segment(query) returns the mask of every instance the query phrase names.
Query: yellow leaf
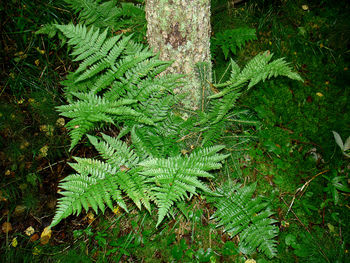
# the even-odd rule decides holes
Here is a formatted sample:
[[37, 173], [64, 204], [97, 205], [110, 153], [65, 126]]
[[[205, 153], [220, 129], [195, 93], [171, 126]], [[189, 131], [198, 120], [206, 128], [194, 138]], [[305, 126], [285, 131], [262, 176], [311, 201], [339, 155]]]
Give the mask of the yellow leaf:
[[51, 229], [50, 227], [46, 227], [41, 234], [40, 241], [40, 242], [42, 245], [46, 245], [49, 241], [51, 237], [52, 233]]
[[40, 48], [38, 47], [35, 49], [41, 54], [45, 54], [45, 50], [38, 49]]
[[332, 224], [328, 223], [327, 224], [327, 225], [331, 233], [334, 233], [335, 232], [335, 228]]
[[116, 216], [117, 215], [121, 214], [121, 212], [119, 208], [119, 206], [117, 206], [113, 208], [113, 212]]
[[87, 215], [89, 225], [90, 224], [94, 221], [94, 218], [95, 220], [93, 212], [89, 211]]
[[25, 233], [28, 237], [29, 236], [33, 235], [35, 231], [33, 227], [32, 226], [28, 227], [25, 231]]
[[56, 122], [56, 125], [62, 127], [64, 127], [65, 123], [65, 119], [63, 118], [58, 118]]
[[25, 103], [25, 99], [21, 99], [16, 102], [19, 104], [23, 104], [24, 101]]
[[255, 263], [257, 262], [253, 259], [248, 259], [244, 262], [247, 263]]
[[322, 93], [318, 92], [315, 94], [320, 97], [323, 97], [324, 95]]
[[40, 60], [38, 59], [36, 60], [34, 61], [36, 62], [34, 62], [36, 66], [39, 66], [40, 64]]
[[309, 10], [309, 9], [308, 5], [302, 5], [302, 9], [305, 11]]
[[18, 243], [16, 236], [14, 239], [13, 237], [11, 244], [13, 247], [17, 247]]

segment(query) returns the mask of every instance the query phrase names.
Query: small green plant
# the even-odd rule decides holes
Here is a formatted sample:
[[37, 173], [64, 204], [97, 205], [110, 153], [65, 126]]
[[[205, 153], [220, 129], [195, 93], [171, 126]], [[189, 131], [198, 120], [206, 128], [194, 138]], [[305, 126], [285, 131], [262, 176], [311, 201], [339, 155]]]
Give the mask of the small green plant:
[[226, 30], [222, 32], [217, 33], [212, 39], [211, 43], [212, 53], [216, 53], [219, 48], [221, 49], [223, 53], [226, 61], [231, 53], [235, 55], [239, 49], [241, 49], [248, 41], [257, 40], [256, 34], [256, 30], [252, 28], [242, 28], [232, 29]]
[[270, 258], [274, 257], [277, 253], [276, 244], [277, 243], [274, 239], [278, 234], [278, 228], [274, 225], [277, 221], [269, 217], [273, 214], [267, 207], [267, 203], [263, 202], [261, 198], [252, 198], [256, 188], [256, 184], [243, 187], [239, 184], [235, 185], [227, 185], [217, 190], [217, 192], [222, 196], [209, 199], [217, 209], [215, 213], [211, 216], [218, 221], [218, 226], [223, 226], [225, 229], [232, 237], [240, 233], [240, 250], [245, 254], [250, 254], [258, 248], [262, 252]]
[[340, 136], [337, 132], [333, 131], [334, 138], [337, 144], [340, 148], [343, 154], [344, 155], [349, 158], [350, 158], [350, 135], [346, 140], [344, 144]]

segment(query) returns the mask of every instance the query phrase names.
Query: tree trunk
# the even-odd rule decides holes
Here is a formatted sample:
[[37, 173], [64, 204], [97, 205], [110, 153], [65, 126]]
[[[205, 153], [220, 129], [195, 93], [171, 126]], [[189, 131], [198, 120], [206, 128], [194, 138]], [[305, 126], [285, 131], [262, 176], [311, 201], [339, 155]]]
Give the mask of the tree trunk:
[[205, 98], [205, 91], [203, 87], [207, 85], [198, 79], [199, 74], [203, 75], [203, 70], [200, 73], [196, 72], [196, 64], [200, 63], [202, 69], [205, 69], [205, 76], [210, 82], [211, 70], [210, 39], [211, 28], [210, 25], [210, 0], [146, 0], [146, 18], [148, 23], [147, 32], [147, 37], [149, 45], [155, 52], [159, 52], [162, 60], [174, 61], [171, 67], [166, 70], [165, 74], [172, 73], [186, 74], [185, 80], [188, 84], [175, 92], [189, 94], [182, 102], [185, 109], [195, 110], [201, 107]]

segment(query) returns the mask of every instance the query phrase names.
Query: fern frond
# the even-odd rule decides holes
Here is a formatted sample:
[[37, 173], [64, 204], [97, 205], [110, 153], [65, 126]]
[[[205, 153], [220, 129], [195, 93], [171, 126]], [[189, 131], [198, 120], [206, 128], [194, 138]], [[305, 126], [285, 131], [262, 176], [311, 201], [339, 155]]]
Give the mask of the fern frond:
[[70, 135], [72, 140], [70, 150], [74, 147], [82, 137], [86, 133], [96, 127], [97, 124], [102, 125], [108, 123], [113, 124], [117, 121], [121, 122], [130, 119], [140, 123], [144, 123], [150, 125], [154, 125], [153, 121], [140, 112], [137, 112], [129, 106], [137, 101], [136, 100], [124, 99], [112, 102], [101, 97], [90, 93], [72, 93], [80, 100], [67, 105], [58, 106], [57, 109], [61, 115], [72, 119], [65, 125], [70, 131]]
[[119, 15], [120, 17], [121, 9], [117, 7], [117, 1], [111, 0], [113, 1], [108, 1], [100, 4], [98, 0], [65, 0], [76, 13], [79, 13], [79, 19], [85, 22], [86, 25], [90, 25], [92, 24], [97, 25], [100, 27], [107, 26], [112, 24], [114, 19]]
[[104, 213], [105, 207], [105, 203], [109, 208], [113, 209], [112, 200], [117, 202], [120, 207], [127, 211], [127, 208], [122, 198], [119, 186], [114, 179], [115, 174], [105, 173], [103, 177], [97, 177], [79, 174], [74, 174], [69, 176], [64, 179], [60, 186], [64, 191], [60, 192], [64, 197], [59, 198], [55, 216], [50, 226], [52, 227], [58, 224], [63, 219], [72, 214], [79, 215], [83, 207], [87, 212], [90, 205], [96, 213], [100, 210]]
[[178, 156], [165, 159], [163, 158], [150, 158], [138, 164], [142, 167], [142, 174], [148, 178], [147, 182], [156, 185], [151, 188], [152, 194], [155, 198], [155, 202], [159, 209], [158, 216], [157, 226], [159, 225], [167, 214], [174, 203], [187, 199], [189, 194], [196, 195], [198, 188], [206, 192], [211, 192], [202, 181], [198, 180], [203, 177], [213, 177], [208, 171], [220, 168], [221, 166], [220, 161], [227, 157], [226, 156], [218, 153], [223, 147], [219, 146], [213, 147], [201, 149], [193, 153], [189, 156]]
[[146, 178], [139, 173], [140, 168], [134, 168], [138, 161], [138, 159], [132, 151], [123, 143], [106, 135], [103, 135], [104, 142], [100, 141], [96, 138], [91, 136], [89, 138], [99, 151], [103, 157], [107, 159], [107, 162], [94, 159], [75, 157], [76, 163], [69, 164], [79, 173], [67, 176], [59, 186], [65, 191], [60, 192], [63, 196], [59, 200], [55, 215], [51, 227], [57, 224], [63, 219], [72, 214], [80, 214], [83, 207], [87, 212], [90, 205], [96, 213], [100, 210], [104, 212], [106, 204], [109, 208], [113, 208], [112, 201], [114, 201], [126, 211], [128, 211], [126, 206], [123, 200], [122, 191], [134, 202], [140, 210], [143, 204], [149, 212], [150, 210], [150, 196], [146, 186]]
[[217, 47], [221, 47], [222, 50], [226, 59], [227, 59], [230, 51], [234, 54], [238, 53], [237, 52], [237, 49], [241, 49], [246, 42], [257, 39], [256, 34], [256, 30], [251, 28], [239, 28], [235, 29], [232, 29], [217, 33], [213, 39], [212, 44], [213, 45], [212, 49], [217, 49]]
[[218, 98], [238, 89], [238, 90], [244, 85], [248, 85], [248, 89], [252, 87], [258, 83], [258, 82], [263, 81], [272, 77], [285, 76], [291, 79], [298, 80], [302, 81], [302, 78], [297, 73], [293, 72], [291, 68], [287, 62], [282, 58], [276, 60], [269, 63], [273, 55], [266, 52], [256, 56], [251, 60], [248, 63], [238, 75], [238, 67], [236, 63], [231, 62], [232, 67], [232, 71], [231, 78], [227, 82], [215, 85], [218, 87], [225, 88], [220, 92], [209, 97], [212, 98]]
[[224, 119], [214, 124], [210, 124], [210, 127], [209, 127], [203, 131], [202, 136], [202, 146], [204, 147], [213, 146], [222, 135], [226, 127]]
[[138, 157], [128, 148], [126, 144], [109, 136], [102, 134], [104, 142], [99, 140], [95, 137], [89, 136], [90, 141], [96, 148], [104, 159], [106, 159], [106, 163], [95, 159], [77, 158], [78, 157], [73, 158], [78, 162], [70, 164], [79, 174], [86, 175], [90, 174], [95, 177], [101, 178], [107, 174], [117, 174], [113, 179], [120, 189], [124, 191], [127, 195], [136, 205], [141, 210], [141, 202], [150, 211], [149, 197], [146, 190], [147, 188], [145, 184], [145, 178], [137, 172], [133, 170], [138, 162]]
[[258, 249], [270, 258], [276, 256], [277, 251], [276, 246], [277, 242], [273, 239], [278, 235], [278, 228], [273, 224], [277, 221], [269, 217], [273, 214], [267, 207], [267, 204], [263, 202], [260, 198], [251, 198], [255, 191], [256, 184], [251, 184], [253, 185], [242, 187], [238, 185], [222, 187], [217, 192], [222, 196], [216, 197], [209, 197], [208, 200], [214, 203], [214, 205], [217, 209], [212, 217], [218, 222], [218, 226], [223, 226], [226, 232], [233, 236], [240, 234], [241, 244], [240, 242], [241, 251], [247, 254], [251, 253], [256, 249]]
[[163, 149], [162, 144], [162, 139], [156, 134], [152, 134], [147, 127], [147, 129], [140, 129], [140, 127], [137, 128], [135, 125], [131, 131], [131, 138], [136, 151], [139, 157], [143, 160], [147, 158], [148, 157], [160, 157]]
[[142, 31], [146, 23], [145, 14], [142, 6], [136, 5], [132, 3], [122, 3], [118, 5], [118, 1], [114, 0], [106, 1], [101, 2], [100, 0], [65, 0], [75, 12], [79, 14], [80, 23], [84, 23], [86, 26], [93, 25], [100, 28], [104, 28], [109, 27], [115, 31], [122, 30], [129, 30], [136, 27]]
[[114, 167], [124, 167], [124, 166], [128, 169], [132, 169], [138, 164], [139, 159], [135, 153], [127, 146], [125, 142], [122, 141], [104, 134], [102, 134], [103, 141], [98, 139], [98, 138], [93, 136], [87, 135], [90, 142], [94, 145], [95, 149], [99, 152], [102, 158], [106, 160], [106, 162]]

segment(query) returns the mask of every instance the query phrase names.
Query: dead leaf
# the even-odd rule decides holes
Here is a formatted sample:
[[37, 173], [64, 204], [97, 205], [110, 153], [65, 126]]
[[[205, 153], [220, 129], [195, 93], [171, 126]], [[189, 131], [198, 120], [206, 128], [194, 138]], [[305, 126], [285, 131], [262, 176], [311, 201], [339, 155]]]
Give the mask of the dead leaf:
[[14, 239], [13, 237], [11, 244], [13, 247], [17, 247], [18, 243], [16, 236]]
[[93, 212], [89, 211], [87, 215], [89, 225], [90, 224], [95, 220], [95, 218]]
[[14, 214], [16, 216], [18, 216], [24, 213], [26, 209], [27, 208], [23, 205], [18, 205], [15, 207]]
[[30, 241], [33, 242], [37, 241], [39, 239], [39, 235], [40, 234], [36, 233], [30, 237]]
[[35, 231], [33, 227], [32, 226], [28, 227], [25, 231], [25, 233], [28, 237], [29, 236], [33, 235]]
[[51, 229], [50, 227], [46, 227], [41, 234], [40, 241], [40, 242], [42, 245], [46, 245], [49, 241], [51, 237], [52, 233]]
[[11, 230], [12, 232], [12, 226], [10, 222], [4, 222], [2, 225], [2, 230], [5, 234], [10, 232]]
[[308, 5], [302, 5], [302, 9], [305, 11], [309, 10], [309, 9]]

